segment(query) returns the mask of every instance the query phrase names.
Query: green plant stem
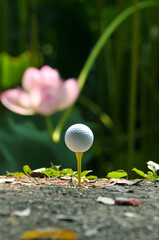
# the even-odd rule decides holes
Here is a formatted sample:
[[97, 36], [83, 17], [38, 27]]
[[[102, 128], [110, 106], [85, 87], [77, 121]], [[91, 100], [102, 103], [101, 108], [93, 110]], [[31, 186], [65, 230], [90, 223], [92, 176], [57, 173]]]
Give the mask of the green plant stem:
[[52, 133], [51, 136], [53, 141], [57, 143], [58, 141], [59, 143], [61, 132], [61, 131], [71, 112], [73, 108], [73, 105], [67, 109], [64, 113], [61, 119], [55, 129]]
[[134, 165], [134, 161], [135, 141], [135, 132], [136, 114], [136, 110], [137, 90], [137, 83], [138, 63], [138, 54], [139, 30], [139, 19], [137, 6], [138, 0], [133, 0], [135, 11], [133, 16], [132, 29], [133, 29], [132, 34], [132, 50], [131, 69], [130, 88], [129, 110], [128, 123], [128, 168], [129, 176], [131, 173], [131, 169], [132, 169]]
[[[97, 64], [98, 74], [97, 76], [98, 80], [96, 86], [97, 84], [97, 100], [99, 105], [103, 110], [105, 105], [104, 101], [105, 97], [105, 92], [106, 86], [105, 88], [106, 83], [105, 78], [106, 80], [106, 56], [105, 52], [107, 51], [107, 46], [105, 46], [99, 54]], [[101, 36], [104, 31], [105, 27], [107, 23], [104, 20], [104, 16], [103, 18], [104, 12], [104, 10], [105, 4], [103, 0], [100, 0], [96, 2], [97, 14], [98, 12], [97, 16], [98, 26], [99, 24], [98, 36]], [[103, 130], [100, 135], [102, 138], [103, 132]]]
[[[136, 8], [140, 10], [145, 8], [152, 7], [159, 7], [159, 2], [157, 1], [142, 1], [144, 2], [140, 2], [134, 7], [135, 6], [130, 6], [116, 17], [105, 30], [93, 48], [84, 65], [84, 66], [81, 71], [78, 78], [78, 83], [81, 91], [83, 88], [87, 77], [96, 58], [100, 52], [102, 48], [112, 34], [123, 21], [125, 20], [132, 14], [136, 11]], [[64, 125], [68, 118], [73, 108], [73, 106], [71, 106], [71, 107], [67, 109], [61, 119], [61, 120], [55, 129], [55, 131], [56, 133], [58, 129], [58, 138], [60, 138], [60, 134]]]
[[136, 9], [143, 9], [148, 7], [152, 7], [159, 6], [159, 2], [157, 1], [144, 1], [139, 3], [135, 6], [130, 6], [116, 17], [105, 30], [104, 32], [99, 39], [92, 50], [81, 72], [79, 76], [78, 81], [81, 91], [85, 83], [87, 77], [96, 58], [104, 45], [108, 39], [111, 35], [122, 22], [128, 17], [136, 11]]
[[8, 26], [9, 26], [8, 19], [9, 5], [8, 0], [4, 1], [0, 1], [0, 7], [1, 11], [0, 18], [0, 37], [1, 35], [0, 40], [0, 51], [4, 51], [8, 52], [9, 50], [9, 38], [8, 33], [9, 35], [8, 30], [9, 29]]
[[[115, 124], [116, 132], [118, 132], [119, 126], [120, 121], [121, 123], [120, 116], [120, 112], [122, 101], [122, 91], [124, 82], [123, 77], [124, 62], [125, 58], [126, 47], [124, 43], [126, 42], [126, 36], [127, 34], [123, 25], [121, 25], [117, 30], [115, 35], [116, 41], [119, 45], [120, 46], [115, 49], [115, 77], [116, 81], [115, 92], [113, 102], [114, 103], [113, 108], [113, 120]], [[125, 3], [125, 1], [123, 0], [117, 0], [117, 5], [118, 13], [122, 11], [124, 7]], [[122, 38], [122, 42], [121, 40]]]
[[104, 112], [102, 110], [97, 104], [93, 102], [88, 98], [84, 96], [80, 96], [79, 99], [79, 103], [80, 103], [85, 107], [92, 111], [94, 114], [98, 115], [100, 120], [105, 126], [106, 127], [110, 129], [113, 127], [113, 123], [110, 117]]
[[50, 136], [51, 138], [52, 136], [53, 128], [51, 120], [51, 118], [47, 116], [46, 115], [45, 120], [48, 132]]
[[[159, 106], [158, 89], [158, 72], [159, 74], [158, 67], [158, 61], [159, 45], [158, 36], [154, 37], [151, 36], [151, 48], [150, 53], [151, 61], [150, 66], [151, 70], [149, 76], [149, 83], [151, 78], [151, 84], [149, 85], [151, 89], [148, 90], [150, 95], [149, 102], [150, 100], [149, 116], [149, 122], [148, 126], [150, 130], [150, 136], [148, 136], [148, 138], [149, 154], [150, 154], [152, 159], [157, 159], [158, 157], [158, 151], [156, 151], [156, 145], [158, 145], [158, 134], [156, 134], [155, 127], [158, 122], [158, 118], [156, 115], [156, 114], [158, 111]], [[159, 12], [155, 10], [153, 14], [153, 19], [152, 19], [156, 24], [157, 25], [159, 24], [158, 13]]]
[[18, 15], [19, 19], [20, 31], [19, 46], [19, 50], [20, 52], [24, 52], [26, 50], [27, 46], [27, 42], [26, 38], [27, 39], [26, 35], [27, 21], [27, 12], [28, 4], [27, 0], [22, 0], [24, 1], [18, 0]]
[[37, 55], [38, 48], [39, 44], [38, 39], [38, 35], [37, 28], [38, 30], [37, 23], [37, 15], [36, 10], [37, 0], [31, 0], [29, 1], [30, 15], [30, 26], [31, 34], [30, 45], [30, 49], [32, 56], [32, 64], [35, 66], [39, 66], [39, 59]]

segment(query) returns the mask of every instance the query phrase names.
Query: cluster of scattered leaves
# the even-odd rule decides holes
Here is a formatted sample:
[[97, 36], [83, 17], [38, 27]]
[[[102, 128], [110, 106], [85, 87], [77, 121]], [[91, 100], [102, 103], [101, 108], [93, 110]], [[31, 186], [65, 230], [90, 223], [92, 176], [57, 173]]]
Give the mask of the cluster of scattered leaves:
[[[72, 169], [68, 168], [60, 170], [61, 166], [59, 165], [54, 165], [52, 164], [50, 168], [43, 168], [37, 169], [32, 171], [30, 167], [28, 165], [24, 165], [23, 168], [23, 172], [17, 172], [11, 173], [7, 172], [7, 176], [12, 176], [23, 177], [27, 176], [34, 177], [72, 177], [70, 178], [74, 177], [77, 178], [78, 176], [77, 171], [73, 171]], [[82, 172], [81, 173], [81, 177], [84, 178], [91, 180], [91, 179], [95, 179], [98, 177], [93, 175], [86, 176], [93, 170], [86, 170]]]
[[[7, 176], [14, 176], [23, 177], [27, 176], [34, 177], [72, 177], [70, 178], [74, 177], [77, 178], [78, 176], [77, 171], [73, 171], [72, 169], [68, 168], [60, 170], [61, 166], [62, 165], [54, 165], [52, 163], [50, 168], [43, 168], [37, 169], [32, 171], [30, 167], [28, 165], [24, 165], [23, 168], [23, 172], [17, 172], [11, 173], [7, 172]], [[159, 165], [156, 163], [152, 161], [147, 162], [147, 163], [150, 170], [146, 173], [136, 168], [133, 168], [132, 170], [142, 177], [146, 178], [150, 180], [157, 180], [159, 177], [157, 173], [157, 172], [159, 169]], [[117, 178], [115, 179], [122, 178], [128, 178], [128, 173], [122, 170], [118, 170], [118, 171], [109, 172], [106, 177], [109, 178]], [[91, 175], [87, 175], [93, 171], [91, 170], [86, 170], [81, 173], [81, 178], [90, 180], [98, 178], [96, 177], [98, 176]]]
[[147, 162], [148, 167], [147, 165], [147, 167], [151, 170], [147, 172], [147, 174], [140, 170], [136, 168], [133, 168], [133, 172], [134, 171], [139, 175], [145, 178], [148, 178], [150, 180], [157, 180], [159, 177], [157, 173], [157, 172], [159, 169], [159, 165], [156, 163], [152, 161], [151, 161]]
[[[147, 163], [149, 171], [146, 173], [145, 173], [142, 171], [136, 168], [131, 169], [136, 172], [136, 173], [142, 177], [146, 178], [150, 180], [157, 180], [159, 177], [157, 173], [157, 172], [159, 169], [159, 164], [156, 163], [152, 161], [148, 161]], [[121, 178], [125, 177], [128, 178], [128, 174], [124, 171], [122, 170], [118, 170], [120, 171], [114, 171], [107, 174], [107, 178]]]

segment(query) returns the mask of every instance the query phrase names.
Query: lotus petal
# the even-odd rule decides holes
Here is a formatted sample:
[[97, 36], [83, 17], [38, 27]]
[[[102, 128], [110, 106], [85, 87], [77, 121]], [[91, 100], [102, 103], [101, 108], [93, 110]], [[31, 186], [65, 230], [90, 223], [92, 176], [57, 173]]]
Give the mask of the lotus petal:
[[22, 80], [22, 86], [24, 90], [29, 91], [35, 87], [39, 86], [40, 84], [41, 86], [41, 77], [40, 72], [37, 68], [33, 67], [31, 67], [27, 69], [24, 73]]
[[0, 97], [1, 101], [5, 107], [12, 111], [22, 115], [33, 115], [35, 113], [33, 108], [32, 107], [30, 99], [27, 93], [26, 93], [22, 90], [19, 88], [15, 88], [17, 89], [11, 89], [3, 92]]
[[33, 88], [42, 86], [46, 86], [46, 85], [54, 87], [57, 90], [59, 90], [60, 87], [62, 87], [62, 82], [59, 74], [58, 71], [48, 66], [44, 66], [39, 70], [34, 67], [31, 67], [27, 69], [24, 73], [22, 81], [22, 85], [25, 91], [31, 91]]
[[58, 110], [62, 110], [73, 104], [75, 102], [79, 95], [79, 91], [80, 92], [78, 84], [76, 79], [70, 79], [66, 80], [63, 84], [62, 92], [61, 95], [60, 102], [58, 106]]
[[39, 71], [36, 67], [31, 67], [26, 70], [23, 76], [22, 83], [23, 90], [19, 88], [8, 90], [1, 94], [1, 100], [5, 107], [6, 107], [12, 111], [24, 115], [31, 115], [35, 113], [39, 113], [43, 115], [49, 115], [55, 112], [55, 111], [62, 110], [66, 108], [75, 102], [79, 94], [79, 88], [76, 79], [68, 79], [67, 81], [63, 82], [57, 70], [52, 68], [48, 66], [43, 66]]
[[49, 115], [57, 111], [57, 107], [59, 103], [61, 93], [59, 91], [55, 91], [55, 89], [51, 87], [47, 86], [43, 86], [45, 87], [38, 87], [33, 89], [30, 93], [31, 101], [34, 108], [36, 112], [41, 114], [44, 115]]
[[62, 87], [62, 83], [63, 83], [61, 79], [58, 71], [57, 70], [45, 65], [46, 66], [43, 66], [40, 70], [42, 84], [45, 85], [51, 86], [55, 89], [58, 90], [60, 90], [58, 89]]

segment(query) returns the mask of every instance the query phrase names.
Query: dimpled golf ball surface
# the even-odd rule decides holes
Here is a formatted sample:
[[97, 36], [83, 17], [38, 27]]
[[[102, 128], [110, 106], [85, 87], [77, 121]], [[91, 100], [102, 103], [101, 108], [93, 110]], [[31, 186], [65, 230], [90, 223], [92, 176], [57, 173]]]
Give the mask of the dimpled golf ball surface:
[[68, 129], [65, 134], [65, 142], [67, 146], [71, 151], [76, 152], [84, 152], [86, 151], [92, 146], [94, 138], [93, 134], [90, 128], [83, 124], [77, 124], [73, 125], [69, 128]]

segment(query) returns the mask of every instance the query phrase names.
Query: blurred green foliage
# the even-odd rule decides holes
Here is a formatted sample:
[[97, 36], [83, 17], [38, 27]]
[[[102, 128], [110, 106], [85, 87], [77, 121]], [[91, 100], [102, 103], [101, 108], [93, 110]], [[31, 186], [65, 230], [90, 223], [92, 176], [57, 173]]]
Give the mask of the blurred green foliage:
[[[7, 171], [19, 171], [25, 163], [32, 168], [47, 167], [52, 162], [66, 168], [70, 167], [76, 169], [76, 162], [74, 154], [67, 149], [63, 140], [64, 133], [69, 125], [79, 122], [86, 123], [91, 127], [95, 135], [95, 141], [91, 150], [84, 154], [83, 167], [92, 169], [96, 176], [104, 176], [111, 170], [123, 169], [131, 173], [134, 166], [142, 169], [146, 162], [151, 159], [157, 161], [159, 153], [158, 143], [159, 139], [159, 116], [158, 112], [159, 104], [159, 70], [158, 66], [159, 38], [159, 29], [158, 6], [140, 10], [136, 10], [134, 14], [125, 20], [110, 37], [93, 65], [79, 99], [64, 128], [60, 142], [56, 144], [51, 141], [47, 132], [44, 119], [40, 116], [24, 117], [12, 113], [0, 106], [0, 173]], [[128, 7], [144, 1], [130, 0], [95, 0], [91, 1], [77, 0], [53, 0], [6, 0], [0, 2], [0, 91], [20, 85], [23, 72], [29, 66], [33, 65], [38, 67], [47, 64], [59, 70], [63, 78], [78, 77], [81, 70], [91, 50], [107, 26], [124, 10]], [[53, 126], [57, 125], [63, 113], [57, 113], [52, 116]]]
[[1, 79], [0, 84], [0, 88], [4, 90], [15, 86], [20, 85], [23, 74], [27, 67], [31, 66], [31, 58], [29, 54], [30, 53], [24, 53], [19, 56], [15, 57], [12, 57], [10, 56], [6, 53], [1, 53], [0, 56], [0, 73]]

